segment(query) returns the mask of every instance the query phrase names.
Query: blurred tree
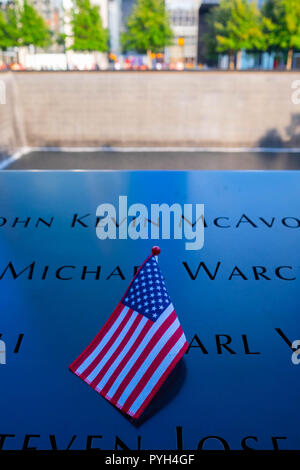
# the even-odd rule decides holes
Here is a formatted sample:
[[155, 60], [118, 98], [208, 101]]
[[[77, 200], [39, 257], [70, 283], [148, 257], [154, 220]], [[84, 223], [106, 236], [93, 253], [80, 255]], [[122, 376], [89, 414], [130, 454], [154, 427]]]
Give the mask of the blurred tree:
[[20, 42], [22, 46], [32, 46], [44, 48], [50, 45], [50, 32], [48, 27], [44, 20], [30, 3], [26, 0], [25, 0], [21, 9], [20, 13], [19, 22]]
[[65, 33], [56, 33], [55, 36], [55, 40], [56, 44], [60, 45], [58, 46], [63, 46], [65, 50], [66, 44], [66, 37], [67, 37]]
[[122, 36], [122, 40], [123, 48], [127, 51], [134, 50], [143, 53], [148, 53], [149, 68], [152, 68], [152, 53], [158, 53], [165, 47], [172, 44], [173, 34], [170, 24], [169, 15], [165, 8], [165, 4], [164, 0], [137, 0], [132, 12], [127, 21], [127, 30]]
[[[214, 7], [211, 9], [207, 16], [207, 20], [208, 30], [203, 38], [206, 48], [208, 58], [214, 58], [216, 62], [219, 51], [218, 47], [217, 34], [217, 30], [216, 25], [226, 25], [231, 17], [231, 7], [229, 2], [223, 2], [222, 6]], [[234, 54], [230, 50], [225, 52], [229, 52], [230, 58], [230, 68], [234, 68]]]
[[7, 25], [8, 27], [7, 21], [2, 11], [0, 9], [0, 48], [1, 50], [5, 50], [8, 46], [9, 48], [9, 38], [7, 34]]
[[17, 4], [6, 5], [4, 12], [0, 10], [0, 40], [1, 60], [0, 58], [1, 65], [7, 62], [7, 55], [3, 54], [3, 51], [6, 51], [8, 48], [18, 46], [19, 36], [19, 32], [17, 24]]
[[288, 51], [286, 69], [291, 71], [293, 60], [294, 49], [300, 49], [300, 0], [267, 0], [263, 6], [263, 10], [265, 29], [268, 35], [269, 49], [283, 49]]
[[72, 20], [73, 32], [73, 44], [70, 48], [76, 51], [95, 51], [104, 52], [108, 51], [108, 39], [109, 37], [108, 30], [103, 27], [102, 21], [98, 6], [91, 6], [90, 0], [76, 0], [76, 6], [74, 11]]
[[237, 54], [237, 69], [241, 68], [241, 50], [266, 50], [266, 39], [263, 31], [261, 14], [257, 6], [253, 1], [243, 0], [220, 0], [219, 6], [214, 8], [210, 14], [209, 21], [211, 28], [211, 33], [207, 39], [209, 48], [215, 47], [218, 52], [224, 52], [229, 54], [230, 59], [229, 68], [234, 70], [234, 60], [236, 52]]
[[6, 32], [8, 40], [8, 46], [6, 47], [13, 47], [18, 46], [19, 41], [20, 37], [20, 33], [18, 25], [18, 21], [19, 9], [17, 2], [14, 2], [14, 3], [7, 6], [6, 13], [7, 24], [6, 28]]
[[18, 46], [19, 35], [20, 37], [19, 32], [17, 24], [17, 12], [15, 4], [8, 6], [4, 12], [0, 10], [0, 49], [5, 50], [10, 47]]

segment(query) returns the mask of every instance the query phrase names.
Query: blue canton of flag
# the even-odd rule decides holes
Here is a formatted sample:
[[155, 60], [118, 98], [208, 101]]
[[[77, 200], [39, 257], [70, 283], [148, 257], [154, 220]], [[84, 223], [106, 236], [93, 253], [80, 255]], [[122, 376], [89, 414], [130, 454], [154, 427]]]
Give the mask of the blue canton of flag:
[[132, 283], [123, 301], [123, 304], [136, 311], [137, 311], [153, 321], [156, 321], [163, 312], [171, 303], [171, 301], [166, 288], [164, 280], [155, 257], [151, 257], [144, 265]]

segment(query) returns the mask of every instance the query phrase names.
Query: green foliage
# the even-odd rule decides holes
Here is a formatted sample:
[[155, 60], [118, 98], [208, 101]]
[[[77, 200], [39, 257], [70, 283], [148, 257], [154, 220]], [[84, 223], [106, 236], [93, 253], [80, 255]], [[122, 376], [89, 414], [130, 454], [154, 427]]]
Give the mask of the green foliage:
[[13, 47], [17, 45], [20, 37], [20, 33], [18, 27], [18, 11], [16, 5], [12, 5], [7, 7], [6, 13], [7, 23], [6, 30], [8, 39], [8, 43], [7, 47]]
[[20, 21], [20, 39], [21, 45], [26, 46], [32, 45], [38, 47], [47, 47], [50, 43], [50, 33], [48, 28], [44, 20], [38, 13], [32, 5], [26, 0], [25, 0], [22, 8], [20, 12], [19, 23]]
[[122, 37], [122, 43], [125, 50], [134, 50], [143, 53], [149, 51], [157, 53], [159, 52], [165, 47], [172, 44], [173, 34], [170, 25], [169, 16], [165, 8], [164, 0], [137, 0], [132, 12], [127, 21], [127, 30]]
[[269, 48], [278, 49], [300, 49], [300, 4], [299, 0], [267, 0], [264, 5], [262, 10], [264, 17], [265, 32], [268, 36]]
[[0, 49], [4, 50], [10, 47], [17, 46], [19, 38], [19, 33], [17, 23], [17, 15], [16, 10], [14, 6], [8, 6], [5, 12], [0, 11]]
[[66, 39], [66, 34], [62, 33], [57, 33], [55, 36], [55, 41], [58, 45], [63, 46], [65, 47]]
[[214, 30], [217, 42], [216, 47], [218, 52], [235, 52], [241, 50], [263, 50], [267, 48], [262, 26], [262, 18], [256, 4], [252, 1], [244, 0], [221, 0], [219, 5], [216, 9], [214, 23]]
[[224, 2], [217, 7], [213, 7], [210, 11], [207, 17], [208, 32], [204, 35], [203, 39], [206, 46], [207, 52], [209, 57], [213, 57], [219, 50], [217, 36], [221, 24], [225, 26], [228, 22], [231, 16], [231, 6], [228, 2]]
[[76, 51], [96, 51], [103, 52], [108, 51], [108, 39], [109, 37], [107, 29], [103, 28], [101, 17], [97, 6], [91, 6], [90, 0], [76, 0], [76, 8], [73, 13], [72, 23], [73, 27], [73, 44], [70, 48]]
[[7, 22], [2, 11], [0, 11], [0, 48], [2, 49], [6, 49], [8, 46], [8, 40], [6, 28], [7, 28]]

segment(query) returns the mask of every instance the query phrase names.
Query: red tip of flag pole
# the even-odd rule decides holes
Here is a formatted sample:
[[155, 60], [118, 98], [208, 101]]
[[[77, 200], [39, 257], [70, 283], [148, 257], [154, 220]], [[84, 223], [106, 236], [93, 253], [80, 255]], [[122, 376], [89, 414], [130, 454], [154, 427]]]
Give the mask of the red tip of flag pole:
[[160, 254], [161, 250], [159, 246], [153, 246], [152, 249], [152, 253], [154, 256], [158, 256]]

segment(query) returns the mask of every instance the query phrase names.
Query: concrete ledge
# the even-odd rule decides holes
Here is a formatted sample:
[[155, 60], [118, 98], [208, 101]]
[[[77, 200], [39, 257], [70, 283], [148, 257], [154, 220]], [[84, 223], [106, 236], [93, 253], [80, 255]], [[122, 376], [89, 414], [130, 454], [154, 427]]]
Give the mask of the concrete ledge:
[[[42, 147], [174, 147], [178, 148], [203, 147], [226, 148], [247, 147], [274, 147], [279, 149], [300, 147], [300, 105], [292, 104], [292, 83], [300, 77], [300, 72], [225, 72], [221, 71], [187, 72], [73, 72], [13, 72], [18, 97], [14, 101], [19, 119], [17, 129], [24, 146]], [[0, 123], [4, 120], [3, 113], [0, 117]]]

